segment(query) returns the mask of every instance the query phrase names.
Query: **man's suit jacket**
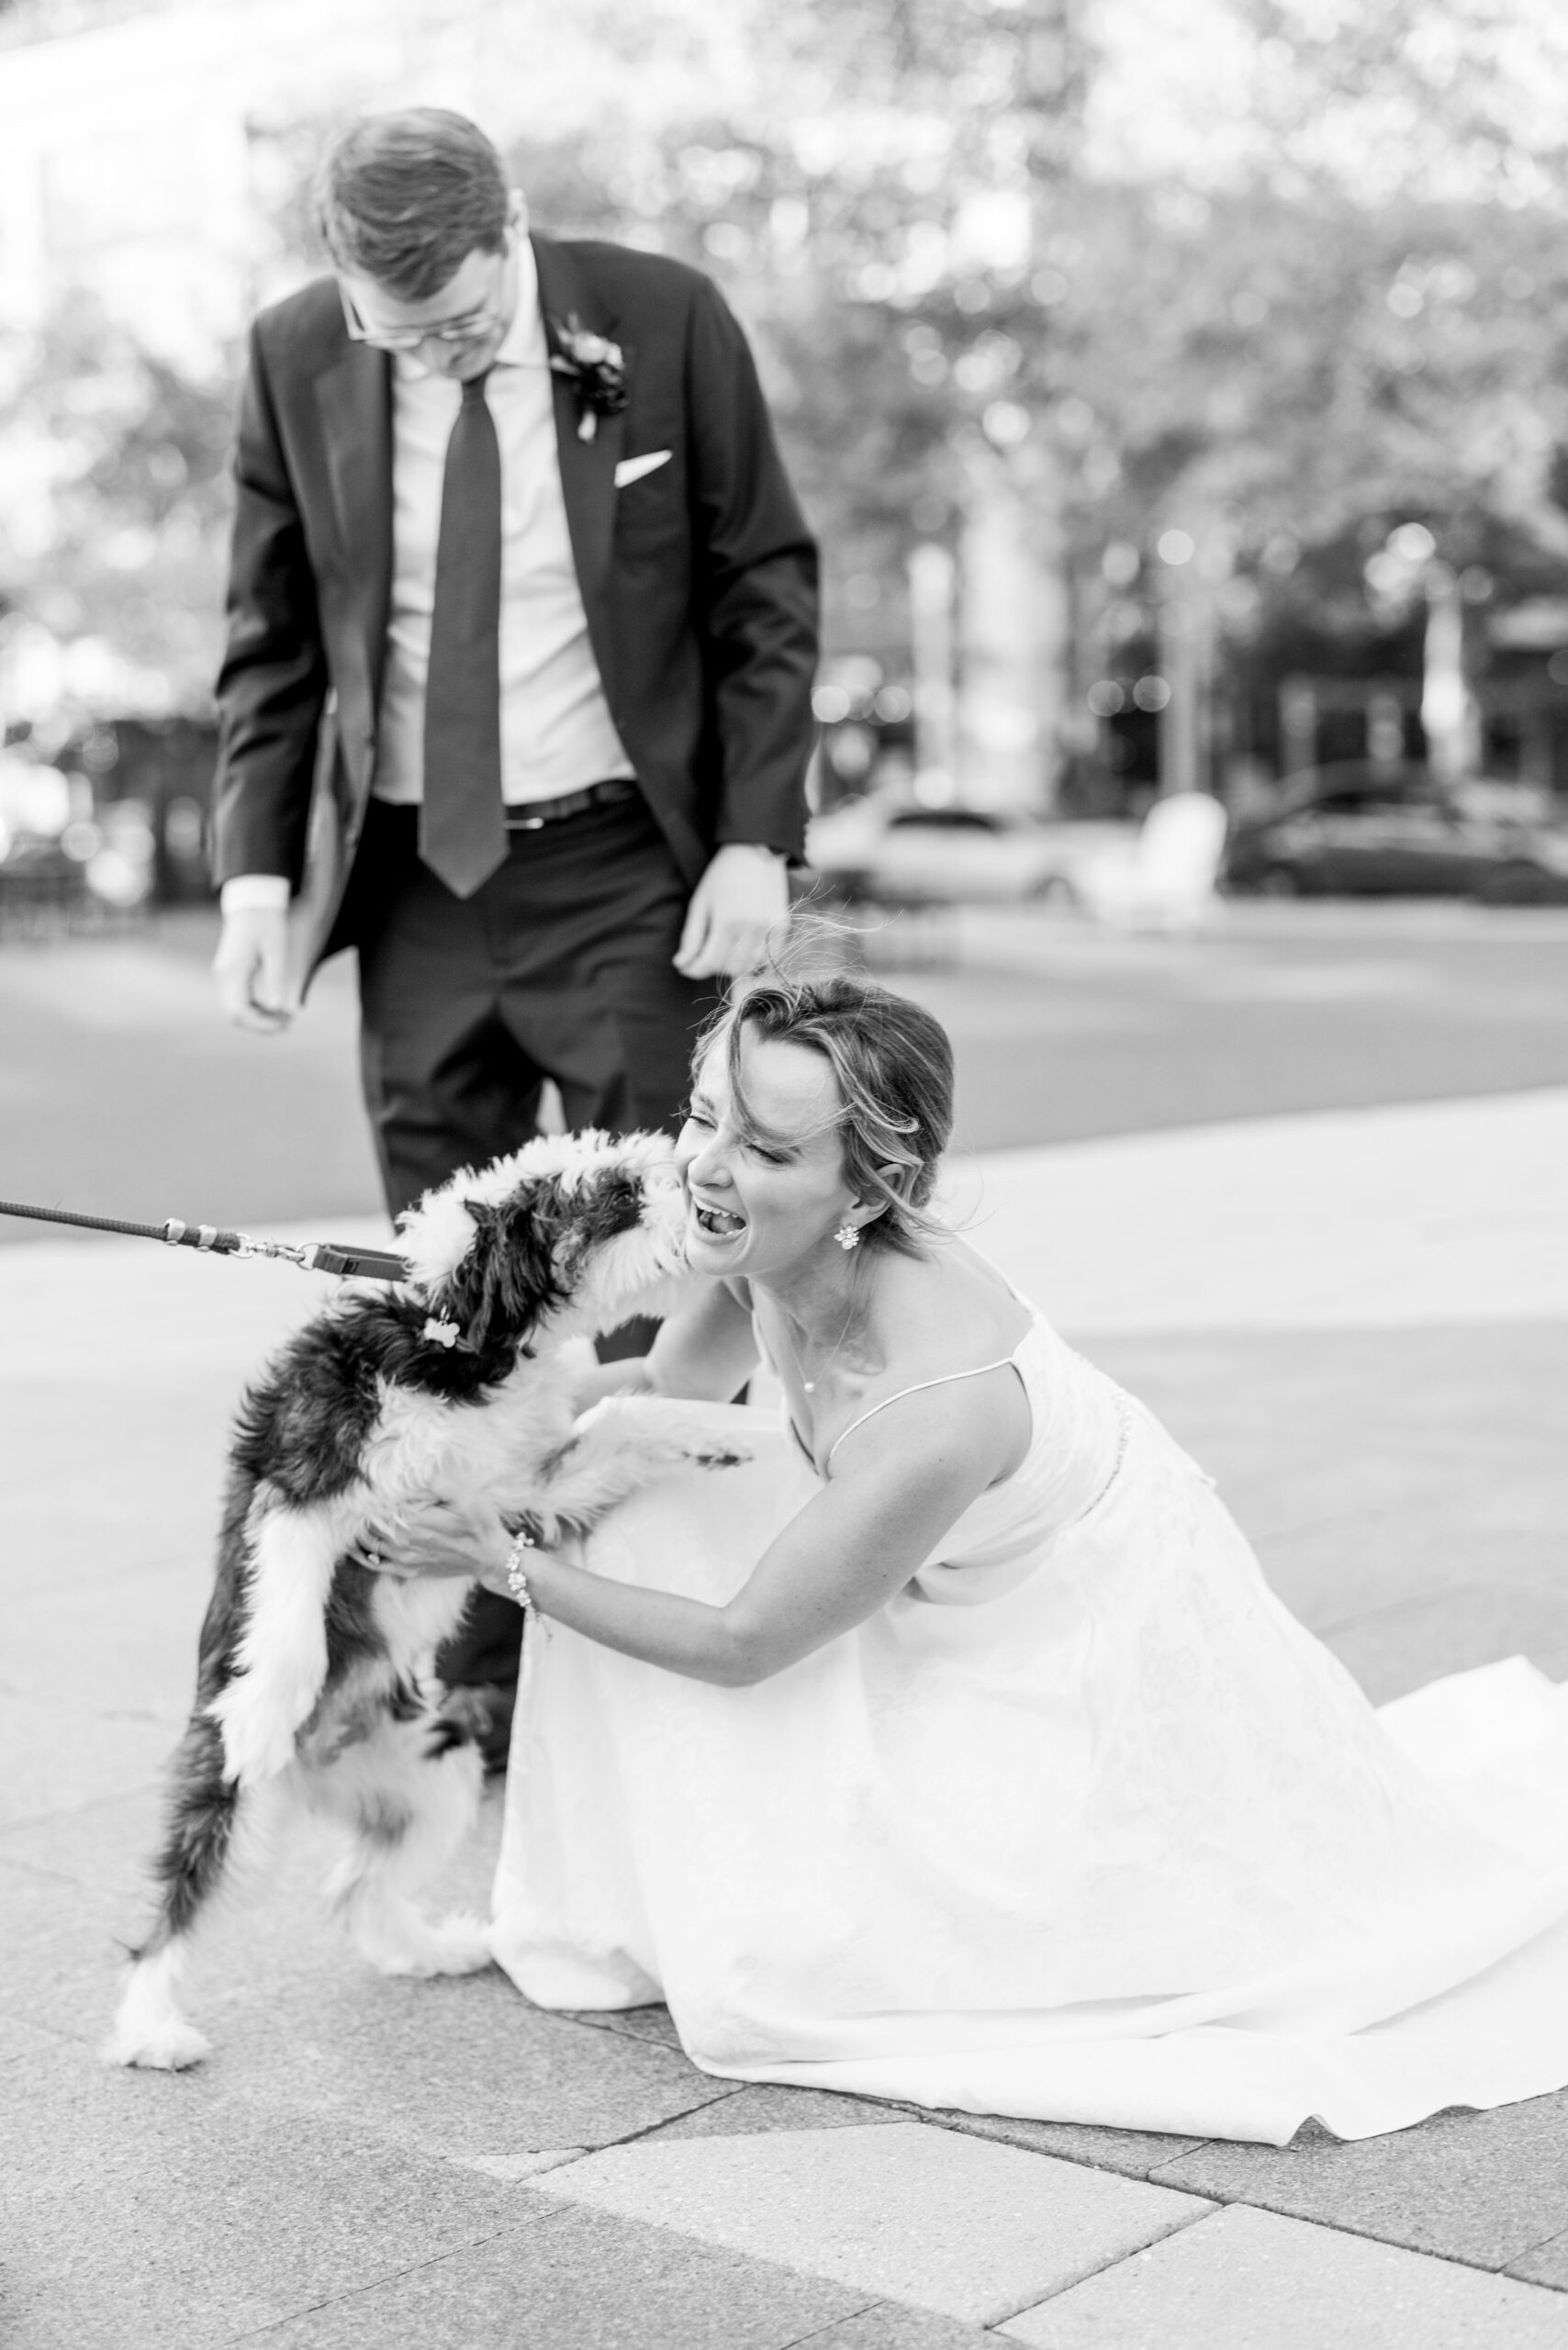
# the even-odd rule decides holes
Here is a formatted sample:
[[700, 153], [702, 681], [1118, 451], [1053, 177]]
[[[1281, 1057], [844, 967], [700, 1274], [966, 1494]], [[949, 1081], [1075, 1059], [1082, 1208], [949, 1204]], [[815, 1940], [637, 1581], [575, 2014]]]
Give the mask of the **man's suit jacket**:
[[[557, 441], [566, 516], [589, 636], [610, 711], [648, 804], [684, 874], [694, 883], [718, 845], [752, 841], [794, 855], [801, 849], [816, 637], [816, 550], [780, 462], [746, 341], [714, 285], [700, 273], [666, 259], [606, 244], [533, 238], [545, 319], [571, 321], [621, 343], [627, 362], [628, 408], [581, 440], [577, 387], [554, 375]], [[301, 986], [323, 954], [353, 941], [341, 912], [371, 791], [392, 570], [392, 362], [347, 336], [336, 281], [326, 277], [262, 313], [254, 326], [239, 424], [227, 650], [217, 686], [221, 734], [215, 816], [215, 875], [286, 874], [296, 893], [295, 980]], [[622, 460], [668, 448], [671, 459], [617, 491], [613, 476]]]

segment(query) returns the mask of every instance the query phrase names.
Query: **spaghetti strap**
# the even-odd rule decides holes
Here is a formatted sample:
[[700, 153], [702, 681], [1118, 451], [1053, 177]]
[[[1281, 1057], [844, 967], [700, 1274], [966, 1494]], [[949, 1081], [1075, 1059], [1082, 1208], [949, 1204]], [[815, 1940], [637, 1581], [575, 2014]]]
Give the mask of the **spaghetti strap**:
[[914, 1383], [874, 1404], [850, 1423], [830, 1447], [822, 1474], [825, 1475], [840, 1445], [853, 1433], [877, 1414], [910, 1395], [943, 1384], [981, 1375], [991, 1371], [1009, 1367], [1014, 1363], [1017, 1349], [1012, 1354], [992, 1362]]

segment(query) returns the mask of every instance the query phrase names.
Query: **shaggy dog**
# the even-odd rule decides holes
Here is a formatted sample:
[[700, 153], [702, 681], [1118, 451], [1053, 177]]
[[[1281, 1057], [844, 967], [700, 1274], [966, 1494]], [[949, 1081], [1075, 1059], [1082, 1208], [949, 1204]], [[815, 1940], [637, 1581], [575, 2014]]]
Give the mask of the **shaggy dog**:
[[409, 1283], [391, 1290], [346, 1289], [287, 1343], [240, 1405], [213, 1593], [201, 1636], [196, 1706], [172, 1769], [156, 1922], [140, 1949], [104, 2055], [120, 2064], [177, 2069], [200, 2060], [208, 2044], [183, 2017], [175, 1996], [196, 1929], [217, 1891], [239, 1870], [257, 1871], [301, 1810], [330, 1822], [343, 1846], [327, 1890], [371, 1964], [391, 1974], [464, 1973], [487, 1963], [487, 1930], [477, 1918], [427, 1919], [414, 1898], [470, 1827], [483, 1774], [478, 1752], [431, 1676], [433, 1653], [455, 1629], [473, 1585], [460, 1578], [403, 1581], [369, 1570], [353, 1555], [416, 1495], [489, 1496], [506, 1519], [546, 1540], [586, 1528], [648, 1476], [679, 1463], [723, 1464], [682, 1406], [610, 1398], [576, 1421], [567, 1340], [588, 1338], [662, 1304], [683, 1268], [684, 1201], [667, 1141], [588, 1134], [540, 1139], [476, 1173], [466, 1169], [401, 1218]]

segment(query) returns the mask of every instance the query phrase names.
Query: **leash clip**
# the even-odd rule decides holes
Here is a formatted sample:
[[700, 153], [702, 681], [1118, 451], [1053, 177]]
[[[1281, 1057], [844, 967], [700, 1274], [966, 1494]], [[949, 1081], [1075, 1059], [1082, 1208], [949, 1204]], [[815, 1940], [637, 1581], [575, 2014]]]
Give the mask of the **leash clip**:
[[275, 1259], [288, 1261], [303, 1269], [308, 1269], [307, 1249], [302, 1246], [256, 1238], [243, 1233], [234, 1235], [237, 1245], [232, 1253], [241, 1258]]

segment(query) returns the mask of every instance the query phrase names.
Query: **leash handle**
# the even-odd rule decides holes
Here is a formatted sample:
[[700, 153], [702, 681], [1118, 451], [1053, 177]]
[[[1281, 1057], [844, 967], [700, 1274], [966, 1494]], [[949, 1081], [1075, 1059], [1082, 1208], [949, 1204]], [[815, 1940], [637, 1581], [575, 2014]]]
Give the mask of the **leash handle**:
[[167, 1219], [155, 1232], [167, 1245], [190, 1248], [218, 1255], [242, 1255], [263, 1252], [242, 1234], [205, 1225], [188, 1225], [180, 1219]]

